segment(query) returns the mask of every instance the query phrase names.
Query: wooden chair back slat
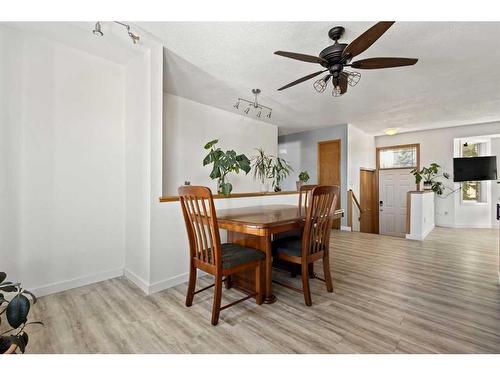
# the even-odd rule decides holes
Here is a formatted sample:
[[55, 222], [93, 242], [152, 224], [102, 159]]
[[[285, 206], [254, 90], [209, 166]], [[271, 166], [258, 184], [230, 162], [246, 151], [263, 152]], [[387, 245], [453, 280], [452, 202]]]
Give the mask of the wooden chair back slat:
[[333, 223], [335, 209], [339, 195], [340, 190], [338, 186], [315, 186], [309, 193], [309, 203], [307, 207], [302, 243], [302, 256], [306, 257], [322, 251], [328, 251], [330, 237], [330, 233]]
[[315, 187], [319, 185], [304, 185], [300, 187], [299, 194], [299, 211], [300, 215], [304, 215], [306, 214], [309, 201], [309, 194], [312, 190]]
[[197, 258], [197, 260], [210, 266], [220, 267], [222, 263], [221, 254], [221, 246], [217, 220], [213, 198], [212, 194], [209, 188], [201, 186], [183, 186], [178, 189], [178, 192], [185, 221], [189, 242], [191, 257]]

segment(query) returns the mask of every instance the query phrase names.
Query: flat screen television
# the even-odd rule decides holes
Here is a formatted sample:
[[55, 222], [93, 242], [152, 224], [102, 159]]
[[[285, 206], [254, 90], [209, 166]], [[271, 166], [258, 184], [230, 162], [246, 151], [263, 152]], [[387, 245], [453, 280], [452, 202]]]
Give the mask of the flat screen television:
[[497, 171], [496, 156], [482, 156], [480, 157], [476, 157], [454, 158], [454, 182], [470, 181], [493, 180], [497, 180]]

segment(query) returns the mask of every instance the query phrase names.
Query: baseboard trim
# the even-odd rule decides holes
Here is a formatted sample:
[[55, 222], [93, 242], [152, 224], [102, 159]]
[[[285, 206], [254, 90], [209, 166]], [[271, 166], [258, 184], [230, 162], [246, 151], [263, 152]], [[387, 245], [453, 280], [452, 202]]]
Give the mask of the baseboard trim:
[[147, 295], [150, 294], [150, 285], [144, 280], [131, 271], [127, 269], [124, 269], [123, 273], [124, 277], [125, 277], [134, 284], [140, 289]]
[[340, 229], [342, 231], [352, 231], [352, 228], [348, 226], [341, 226]]
[[[158, 292], [178, 285], [187, 282], [189, 277], [189, 273], [184, 273], [173, 277], [156, 282], [150, 285], [149, 290], [150, 294]], [[202, 275], [198, 275], [199, 278]]]
[[123, 276], [124, 272], [123, 268], [115, 269], [77, 278], [72, 279], [45, 285], [44, 286], [27, 288], [38, 297], [40, 297], [64, 291], [106, 280], [118, 277]]
[[440, 224], [435, 226], [440, 227], [456, 229], [490, 229], [494, 228], [494, 226], [490, 224], [488, 225], [478, 225], [470, 224], [472, 225], [464, 224], [466, 225], [460, 224]]

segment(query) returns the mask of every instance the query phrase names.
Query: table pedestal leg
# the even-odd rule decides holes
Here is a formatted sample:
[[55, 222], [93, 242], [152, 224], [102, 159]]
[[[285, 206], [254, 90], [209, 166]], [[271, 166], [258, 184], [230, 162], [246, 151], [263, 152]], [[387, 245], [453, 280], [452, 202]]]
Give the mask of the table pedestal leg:
[[[258, 236], [236, 232], [228, 231], [228, 242], [233, 243], [263, 251], [266, 255], [265, 266], [265, 278], [264, 282], [265, 288], [264, 303], [269, 304], [274, 303], [276, 299], [272, 292], [272, 257], [271, 236]], [[255, 273], [252, 269], [248, 271], [243, 271], [233, 274], [231, 278], [231, 285], [236, 288], [251, 292], [255, 292]]]

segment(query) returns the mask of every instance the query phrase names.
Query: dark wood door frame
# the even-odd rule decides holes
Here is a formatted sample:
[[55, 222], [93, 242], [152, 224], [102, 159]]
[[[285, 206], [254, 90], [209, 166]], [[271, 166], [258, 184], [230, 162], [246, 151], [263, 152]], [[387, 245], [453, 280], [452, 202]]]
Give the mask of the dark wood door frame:
[[[376, 149], [376, 173], [375, 180], [376, 186], [375, 190], [376, 196], [376, 229], [379, 234], [379, 214], [380, 216], [379, 207], [379, 192], [380, 158], [380, 151], [385, 150], [403, 148], [412, 147], [416, 147], [417, 155], [417, 169], [420, 169], [420, 143], [416, 143], [414, 144], [406, 144], [390, 146], [378, 147]], [[404, 169], [402, 168], [383, 168], [386, 169]], [[417, 190], [420, 190], [420, 184], [417, 185]]]
[[[377, 170], [373, 168], [367, 168], [361, 167], [359, 174], [359, 199], [362, 203], [361, 183], [362, 175], [363, 171], [373, 172], [373, 178], [374, 180], [371, 188], [372, 190], [372, 199], [374, 200], [372, 208], [373, 212], [372, 214], [374, 219], [373, 224], [373, 232], [378, 234], [378, 222], [377, 218], [378, 202], [378, 197], [376, 184], [377, 176]], [[360, 222], [360, 233], [361, 231], [361, 220]], [[360, 214], [360, 220], [361, 218], [361, 212]]]

